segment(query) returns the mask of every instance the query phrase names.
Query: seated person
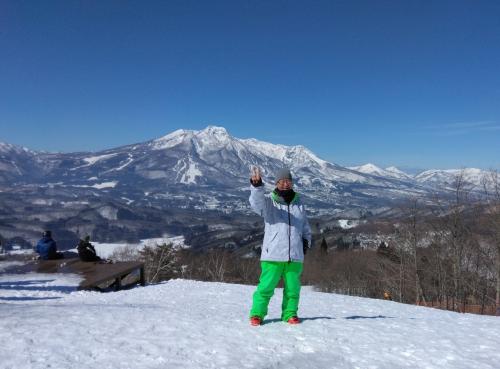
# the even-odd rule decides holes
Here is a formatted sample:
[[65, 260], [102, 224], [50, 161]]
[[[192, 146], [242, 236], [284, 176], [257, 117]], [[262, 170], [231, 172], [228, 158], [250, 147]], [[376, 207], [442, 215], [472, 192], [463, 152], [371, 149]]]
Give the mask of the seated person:
[[82, 240], [81, 238], [77, 247], [78, 254], [81, 260], [86, 262], [103, 261], [96, 253], [95, 249], [90, 242], [90, 238], [91, 237], [87, 236]]
[[61, 259], [64, 257], [63, 253], [57, 251], [57, 246], [55, 242], [52, 237], [51, 231], [48, 230], [43, 232], [42, 237], [37, 243], [35, 251], [39, 254], [39, 258], [43, 260], [50, 260]]

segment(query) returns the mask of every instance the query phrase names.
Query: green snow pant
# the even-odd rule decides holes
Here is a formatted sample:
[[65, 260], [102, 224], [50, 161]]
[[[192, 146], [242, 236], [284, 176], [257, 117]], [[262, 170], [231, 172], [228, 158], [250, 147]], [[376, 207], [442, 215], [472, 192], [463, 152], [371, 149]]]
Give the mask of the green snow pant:
[[256, 290], [253, 295], [253, 303], [250, 316], [257, 316], [262, 319], [267, 315], [269, 302], [274, 293], [274, 290], [282, 277], [284, 282], [281, 320], [286, 321], [293, 316], [297, 316], [301, 284], [300, 278], [303, 268], [303, 262], [281, 262], [261, 261], [261, 273], [259, 283]]

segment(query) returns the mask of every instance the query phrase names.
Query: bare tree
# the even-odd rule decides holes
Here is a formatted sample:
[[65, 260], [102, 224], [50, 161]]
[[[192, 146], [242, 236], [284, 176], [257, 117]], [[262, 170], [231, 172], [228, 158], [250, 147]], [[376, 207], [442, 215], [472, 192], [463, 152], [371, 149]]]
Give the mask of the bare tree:
[[228, 253], [224, 250], [219, 249], [215, 249], [209, 251], [207, 255], [207, 260], [206, 271], [209, 278], [213, 281], [220, 281], [220, 282], [224, 281], [224, 278], [227, 271], [228, 257], [229, 257]]
[[412, 257], [413, 274], [413, 278], [415, 285], [415, 304], [419, 305], [421, 298], [426, 304], [421, 284], [419, 272], [419, 266], [418, 249], [424, 246], [424, 241], [425, 233], [423, 228], [422, 215], [422, 210], [418, 198], [412, 198], [409, 203], [408, 212], [409, 210], [407, 221], [403, 228], [403, 243], [404, 241]]
[[132, 261], [139, 260], [140, 256], [137, 246], [133, 245], [126, 245], [128, 246], [120, 247], [113, 251], [109, 258], [112, 260], [119, 261]]
[[237, 276], [238, 276], [242, 283], [249, 283], [253, 284], [258, 281], [259, 271], [259, 260], [256, 258], [238, 258], [236, 259], [233, 255], [233, 261]]
[[495, 297], [496, 315], [500, 315], [500, 176], [497, 170], [491, 170], [486, 178], [483, 182], [483, 187], [485, 194], [487, 206], [486, 213], [486, 223], [490, 232], [490, 240], [492, 243], [495, 254], [495, 269], [494, 273], [496, 276]]
[[464, 301], [465, 298], [463, 286], [463, 279], [462, 266], [464, 262], [464, 256], [469, 231], [464, 220], [464, 211], [468, 203], [470, 190], [465, 181], [464, 171], [461, 171], [455, 178], [453, 185], [454, 195], [452, 198], [438, 198], [436, 202], [438, 206], [434, 225], [433, 223], [434, 231], [441, 238], [440, 243], [446, 248], [451, 260], [451, 275], [453, 287], [452, 292], [452, 302], [454, 310], [458, 310], [458, 304], [460, 300]]
[[147, 246], [139, 252], [143, 261], [144, 259], [146, 279], [148, 282], [153, 283], [171, 278], [175, 274], [176, 268], [176, 255], [175, 251], [172, 247], [172, 245], [162, 244], [164, 245], [151, 246]]

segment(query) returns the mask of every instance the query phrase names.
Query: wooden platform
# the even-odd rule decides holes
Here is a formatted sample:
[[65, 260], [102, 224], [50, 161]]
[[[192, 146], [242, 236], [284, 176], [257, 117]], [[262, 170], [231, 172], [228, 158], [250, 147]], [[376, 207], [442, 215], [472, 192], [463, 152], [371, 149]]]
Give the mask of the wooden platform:
[[113, 279], [115, 280], [115, 290], [120, 290], [122, 287], [122, 279], [129, 274], [139, 269], [139, 283], [143, 286], [145, 285], [144, 270], [144, 263], [131, 261], [129, 262], [119, 262], [112, 264], [102, 264], [90, 262], [82, 262], [80, 261], [75, 264], [71, 264], [70, 267], [76, 270], [80, 273], [85, 276], [85, 280], [80, 283], [79, 289], [92, 289], [103, 283]]
[[80, 275], [83, 279], [78, 288], [81, 290], [86, 290], [99, 289], [99, 286], [107, 282], [112, 283], [114, 280], [114, 289], [119, 290], [123, 287], [129, 287], [122, 285], [122, 279], [129, 274], [139, 270], [139, 278], [137, 282], [143, 286], [145, 285], [144, 270], [144, 263], [135, 261], [125, 262], [116, 262], [112, 264], [108, 264], [96, 262], [83, 262], [76, 258], [68, 258], [70, 259], [48, 260], [39, 260], [30, 262], [24, 265], [16, 266], [7, 269], [4, 273], [25, 273], [29, 272], [46, 273], [70, 273]]

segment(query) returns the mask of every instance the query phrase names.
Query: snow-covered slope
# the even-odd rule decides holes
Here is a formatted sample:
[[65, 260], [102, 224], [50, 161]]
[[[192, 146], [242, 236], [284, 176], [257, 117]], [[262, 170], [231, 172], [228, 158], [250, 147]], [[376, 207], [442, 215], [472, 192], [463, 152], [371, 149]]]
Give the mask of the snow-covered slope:
[[[271, 182], [274, 167], [278, 165], [286, 165], [298, 169], [305, 166], [319, 168], [325, 168], [329, 163], [319, 158], [304, 146], [288, 146], [269, 143], [253, 139], [241, 139], [233, 137], [223, 127], [209, 126], [203, 130], [198, 131], [186, 130], [178, 130], [161, 138], [152, 141], [147, 145], [154, 150], [176, 150], [182, 153], [175, 167], [177, 174], [180, 174], [180, 182], [187, 183], [182, 179], [185, 172], [195, 170], [197, 175], [192, 177], [192, 182], [201, 183], [203, 175], [210, 175], [212, 171], [210, 167], [214, 167], [219, 170], [230, 172], [226, 174], [238, 173], [243, 171], [247, 177], [251, 164], [261, 165], [264, 175], [269, 174]], [[184, 163], [188, 161], [188, 166]]]
[[390, 166], [390, 167], [385, 168], [385, 172], [389, 174], [395, 178], [402, 179], [406, 179], [404, 180], [410, 179], [413, 177], [398, 168], [394, 166]]
[[251, 327], [248, 323], [248, 312], [255, 287], [249, 286], [179, 280], [114, 293], [76, 292], [73, 287], [79, 280], [67, 276], [48, 274], [0, 275], [0, 368], [5, 369], [32, 368], [213, 368], [416, 368], [490, 369], [497, 368], [500, 361], [500, 318], [454, 313], [384, 301], [315, 292], [310, 288], [303, 288], [300, 307], [303, 324], [294, 327], [279, 321], [281, 291], [277, 291], [270, 304], [269, 315], [263, 327]]
[[440, 186], [444, 188], [453, 187], [458, 178], [460, 178], [469, 185], [481, 188], [483, 184], [483, 180], [488, 177], [488, 172], [475, 168], [465, 168], [463, 169], [435, 170], [427, 170], [415, 176], [416, 182], [429, 185]]
[[32, 176], [31, 172], [36, 168], [36, 153], [26, 148], [6, 143], [0, 142], [0, 183], [5, 182], [9, 183], [10, 182], [26, 176]]
[[373, 175], [383, 177], [392, 178], [402, 180], [410, 180], [412, 177], [397, 168], [393, 166], [383, 169], [379, 167], [374, 164], [369, 163], [359, 166], [350, 167], [348, 168], [357, 171], [361, 173]]
[[362, 202], [364, 206], [370, 207], [370, 202], [377, 203], [398, 199], [410, 195], [421, 194], [426, 191], [422, 186], [413, 184], [406, 176], [396, 175], [394, 171], [387, 171], [386, 176], [376, 176], [347, 168], [325, 161], [303, 146], [284, 146], [252, 139], [241, 139], [233, 137], [222, 127], [210, 126], [200, 131], [179, 130], [161, 138], [148, 143], [148, 147], [167, 156], [174, 164], [174, 172], [166, 177], [176, 178], [177, 183], [208, 185], [212, 183], [226, 187], [234, 187], [235, 183], [247, 187], [250, 166], [256, 165], [261, 168], [265, 183], [272, 187], [275, 180], [274, 176], [278, 169], [284, 166], [290, 167], [295, 178], [295, 183], [298, 190], [314, 201], [309, 201], [309, 208], [325, 206], [331, 209], [333, 204], [341, 207], [347, 204], [356, 207]]
[[373, 164], [369, 163], [359, 166], [350, 167], [348, 168], [362, 173], [376, 175], [383, 176], [385, 173], [385, 171], [379, 167]]
[[[183, 236], [166, 236], [159, 238], [148, 239], [144, 239], [140, 240], [140, 243], [136, 243], [132, 244], [128, 243], [105, 243], [93, 242], [92, 244], [94, 247], [98, 256], [105, 259], [107, 258], [111, 258], [114, 254], [122, 252], [136, 253], [141, 250], [143, 250], [145, 246], [153, 247], [157, 245], [171, 244], [174, 249], [183, 248], [187, 247]], [[77, 253], [77, 248], [68, 250]]]

